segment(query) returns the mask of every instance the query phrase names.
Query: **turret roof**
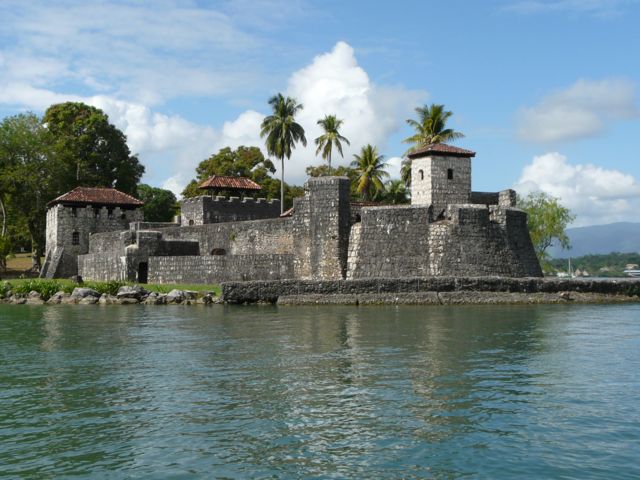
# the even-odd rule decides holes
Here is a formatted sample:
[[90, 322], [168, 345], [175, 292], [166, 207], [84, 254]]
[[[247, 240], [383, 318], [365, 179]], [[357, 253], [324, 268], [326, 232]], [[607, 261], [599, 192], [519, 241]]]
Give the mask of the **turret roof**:
[[214, 175], [201, 183], [198, 188], [203, 189], [213, 189], [236, 190], [260, 190], [262, 186], [250, 179], [245, 177], [238, 177]]
[[418, 147], [412, 150], [408, 155], [409, 158], [414, 158], [432, 155], [460, 157], [470, 158], [475, 156], [475, 152], [461, 148], [442, 143], [433, 143]]
[[51, 201], [46, 205], [50, 207], [59, 203], [79, 205], [87, 205], [91, 204], [96, 205], [134, 207], [140, 207], [145, 203], [132, 196], [113, 188], [81, 187], [76, 187], [75, 189], [60, 196]]

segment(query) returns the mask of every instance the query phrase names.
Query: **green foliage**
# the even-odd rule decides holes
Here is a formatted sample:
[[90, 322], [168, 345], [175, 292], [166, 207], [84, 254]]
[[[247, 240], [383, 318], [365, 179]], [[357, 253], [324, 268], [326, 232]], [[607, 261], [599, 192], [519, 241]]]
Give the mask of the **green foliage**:
[[331, 168], [327, 165], [321, 165], [316, 167], [310, 166], [306, 168], [306, 174], [310, 177], [319, 177], [332, 175], [339, 176], [344, 176], [350, 178], [350, 193], [352, 199], [358, 199], [359, 195], [357, 191], [357, 181], [359, 176], [357, 171], [353, 168], [345, 166], [339, 166], [335, 168]]
[[571, 214], [570, 210], [560, 205], [557, 198], [552, 197], [542, 192], [534, 192], [523, 198], [518, 196], [517, 206], [528, 214], [528, 229], [538, 258], [543, 265], [543, 267], [547, 267], [548, 255], [545, 250], [552, 245], [554, 241], [558, 241], [562, 248], [566, 249], [570, 248], [570, 244], [569, 239], [565, 232], [567, 225], [573, 221], [575, 217]]
[[60, 291], [65, 291], [70, 292], [72, 289], [69, 284], [60, 282], [55, 280], [43, 279], [28, 279], [28, 280], [17, 282], [8, 282], [11, 291], [15, 294], [25, 295], [33, 291], [38, 292], [44, 300], [48, 300], [52, 295]]
[[379, 193], [378, 197], [382, 203], [389, 204], [404, 204], [409, 203], [408, 191], [405, 184], [402, 180], [398, 179], [399, 180], [390, 180], [385, 183], [383, 191]]
[[53, 147], [57, 159], [58, 167], [56, 176], [60, 182], [58, 190], [63, 193], [77, 186], [113, 187], [126, 193], [135, 195], [137, 185], [144, 171], [144, 166], [140, 164], [137, 157], [131, 154], [126, 142], [126, 137], [120, 130], [110, 123], [107, 115], [100, 109], [77, 102], [67, 102], [50, 106], [45, 113], [43, 121], [53, 140]]
[[137, 188], [138, 198], [145, 202], [143, 209], [145, 221], [150, 222], [171, 222], [179, 209], [176, 197], [171, 191], [154, 187], [144, 184], [139, 184]]
[[116, 295], [120, 287], [121, 287], [129, 284], [126, 282], [113, 280], [105, 282], [84, 282], [81, 287], [90, 288], [96, 291], [101, 294]]
[[387, 164], [383, 161], [384, 155], [379, 155], [376, 147], [369, 144], [362, 148], [359, 155], [354, 155], [354, 159], [350, 165], [355, 169], [358, 176], [356, 190], [363, 200], [370, 201], [376, 196], [384, 191], [383, 179], [389, 177], [389, 174], [385, 171]]
[[6, 271], [6, 263], [7, 257], [11, 254], [12, 244], [11, 239], [7, 236], [0, 236], [0, 271]]
[[[59, 179], [56, 158], [51, 147], [52, 139], [50, 132], [42, 126], [40, 119], [32, 113], [27, 113], [4, 118], [0, 126], [0, 192], [6, 200], [6, 212], [10, 234], [15, 238], [24, 235], [28, 236], [32, 244], [34, 252], [34, 266], [38, 266], [44, 250], [46, 217], [46, 203], [60, 193], [57, 189]], [[21, 227], [21, 231], [16, 232], [16, 227]]]
[[[234, 150], [227, 146], [200, 163], [196, 169], [197, 177], [188, 184], [182, 193], [184, 198], [191, 198], [204, 194], [204, 191], [198, 188], [199, 183], [214, 175], [233, 176], [241, 176], [249, 178], [261, 185], [262, 188], [258, 195], [270, 199], [279, 197], [280, 189], [280, 181], [270, 176], [275, 172], [275, 168], [271, 160], [266, 159], [259, 148], [241, 146]], [[303, 189], [285, 184], [284, 192], [285, 202], [285, 208], [290, 208], [293, 198], [303, 195]]]
[[[573, 269], [587, 270], [592, 276], [615, 277], [621, 277], [625, 276], [624, 271], [628, 265], [640, 265], [640, 253], [635, 252], [629, 253], [612, 252], [608, 254], [588, 255], [577, 257], [571, 259]], [[549, 259], [548, 263], [552, 271], [567, 271], [568, 267], [568, 260], [566, 259]]]
[[299, 141], [305, 147], [307, 143], [303, 127], [295, 121], [295, 115], [303, 109], [303, 105], [296, 102], [296, 100], [290, 97], [284, 97], [280, 92], [270, 99], [268, 103], [272, 108], [272, 114], [266, 117], [261, 124], [261, 130], [260, 135], [262, 139], [266, 137], [265, 144], [268, 154], [272, 155], [281, 160], [281, 203], [283, 212], [285, 207], [284, 188], [284, 158], [290, 159], [292, 150]]
[[[413, 146], [404, 154], [411, 152], [414, 148], [433, 143], [442, 143], [451, 142], [464, 137], [462, 133], [446, 127], [447, 122], [453, 114], [451, 111], [446, 111], [443, 104], [432, 104], [415, 108], [419, 120], [407, 119], [406, 123], [412, 127], [415, 133], [402, 141]], [[411, 162], [410, 158], [405, 158], [402, 163], [401, 172], [401, 177], [407, 186], [410, 186]]]
[[348, 139], [340, 134], [338, 130], [342, 126], [343, 120], [337, 119], [336, 115], [326, 115], [324, 119], [318, 120], [317, 124], [323, 128], [323, 134], [315, 139], [315, 143], [317, 147], [316, 154], [322, 153], [322, 158], [328, 161], [329, 172], [331, 172], [331, 166], [332, 150], [335, 145], [341, 157], [343, 157], [342, 142], [351, 145]]

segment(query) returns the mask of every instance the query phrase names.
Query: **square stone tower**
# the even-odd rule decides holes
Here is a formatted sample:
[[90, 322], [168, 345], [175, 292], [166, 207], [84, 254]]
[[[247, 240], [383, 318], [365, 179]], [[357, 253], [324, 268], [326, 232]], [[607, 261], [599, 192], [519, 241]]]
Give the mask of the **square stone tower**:
[[469, 203], [471, 192], [471, 158], [475, 156], [475, 152], [444, 144], [429, 144], [414, 150], [408, 156], [411, 160], [411, 183], [412, 205], [433, 205], [433, 215], [435, 219], [446, 210], [448, 204], [462, 204]]
[[99, 188], [77, 187], [77, 188], [49, 202], [46, 219], [46, 257], [40, 277], [63, 278], [77, 274], [77, 256], [89, 252], [89, 236], [93, 233], [128, 230], [130, 223], [143, 221], [143, 202], [131, 196], [112, 188]]

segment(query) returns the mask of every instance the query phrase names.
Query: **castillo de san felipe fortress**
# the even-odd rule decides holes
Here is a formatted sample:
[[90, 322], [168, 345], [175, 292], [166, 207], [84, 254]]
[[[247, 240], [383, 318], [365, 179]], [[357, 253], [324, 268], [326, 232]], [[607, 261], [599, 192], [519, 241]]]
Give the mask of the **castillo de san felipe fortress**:
[[[512, 189], [494, 193], [471, 191], [471, 160], [475, 152], [443, 144], [431, 144], [415, 151], [410, 155], [412, 162], [411, 205], [389, 206], [370, 206], [350, 202], [349, 179], [341, 177], [310, 178], [306, 184], [304, 197], [294, 199], [294, 208], [281, 217], [279, 201], [250, 198], [201, 196], [183, 201], [181, 216], [176, 223], [144, 223], [141, 201], [114, 189], [78, 188], [53, 200], [47, 210], [46, 257], [41, 276], [49, 278], [61, 278], [79, 275], [84, 279], [102, 281], [116, 280], [144, 283], [217, 283], [227, 281], [267, 280], [323, 280], [460, 276], [540, 277], [542, 273], [527, 228], [527, 215], [515, 207], [516, 194]], [[216, 177], [229, 185], [246, 180]]]

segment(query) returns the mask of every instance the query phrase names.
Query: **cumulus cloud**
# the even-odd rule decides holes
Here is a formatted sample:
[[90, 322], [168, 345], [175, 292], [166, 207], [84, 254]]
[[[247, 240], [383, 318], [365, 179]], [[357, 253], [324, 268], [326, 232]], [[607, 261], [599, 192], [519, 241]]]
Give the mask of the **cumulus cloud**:
[[535, 143], [551, 143], [594, 136], [604, 131], [607, 123], [638, 117], [640, 112], [636, 104], [635, 83], [624, 79], [606, 79], [599, 81], [580, 80], [568, 88], [548, 95], [537, 106], [521, 108], [518, 114], [518, 135], [521, 139]]
[[[308, 65], [292, 74], [283, 93], [296, 98], [304, 107], [297, 119], [305, 128], [308, 147], [297, 146], [290, 160], [285, 160], [285, 178], [288, 183], [301, 184], [306, 178], [306, 166], [322, 164], [323, 160], [315, 155], [314, 139], [322, 133], [316, 121], [328, 114], [334, 114], [344, 121], [341, 133], [350, 140], [351, 146], [344, 145], [344, 159], [334, 154], [333, 165], [348, 165], [360, 148], [368, 143], [378, 146], [379, 152], [391, 160], [390, 174], [399, 176], [399, 158], [391, 158], [403, 152], [386, 152], [388, 137], [403, 124], [403, 119], [411, 115], [412, 109], [427, 98], [426, 92], [396, 87], [376, 85], [358, 63], [352, 47], [339, 41], [330, 52], [319, 55]], [[191, 178], [198, 163], [223, 147], [257, 146], [264, 150], [264, 140], [260, 138], [260, 125], [266, 114], [251, 109], [244, 111], [234, 119], [226, 122], [219, 128], [194, 123], [178, 115], [169, 115], [156, 112], [145, 101], [123, 100], [108, 94], [82, 96], [61, 94], [49, 89], [36, 87], [23, 82], [15, 81], [0, 89], [0, 103], [11, 104], [42, 111], [52, 104], [68, 101], [80, 101], [99, 108], [109, 115], [110, 120], [127, 135], [129, 146], [146, 167], [145, 181], [161, 185], [179, 194]], [[274, 162], [279, 170], [279, 162]]]
[[[315, 154], [316, 147], [313, 140], [323, 133], [316, 122], [328, 114], [334, 114], [344, 121], [341, 133], [350, 140], [351, 146], [343, 145], [344, 159], [335, 153], [332, 159], [332, 166], [348, 165], [361, 147], [369, 143], [378, 146], [379, 152], [389, 158], [402, 152], [386, 152], [387, 138], [402, 125], [403, 119], [410, 115], [414, 107], [426, 98], [426, 92], [393, 87], [375, 85], [364, 70], [359, 66], [352, 47], [344, 42], [338, 42], [330, 52], [316, 56], [311, 63], [291, 75], [284, 94], [293, 97], [305, 106], [296, 119], [304, 128], [308, 144], [306, 148], [298, 144], [290, 159], [285, 161], [285, 182], [300, 184], [306, 179], [306, 166], [322, 164], [323, 160]], [[261, 123], [265, 115], [249, 109], [234, 120], [225, 123], [215, 144], [216, 149], [225, 146], [252, 145], [264, 149], [264, 141], [259, 135]], [[395, 174], [397, 169], [392, 161], [390, 173]], [[280, 161], [275, 163], [279, 175]]]
[[555, 151], [534, 157], [532, 162], [524, 168], [519, 180], [514, 187], [519, 193], [524, 195], [536, 191], [542, 191], [557, 198], [577, 216], [573, 226], [610, 223], [618, 221], [640, 221], [640, 182], [630, 174], [589, 164], [570, 164], [565, 156]]

